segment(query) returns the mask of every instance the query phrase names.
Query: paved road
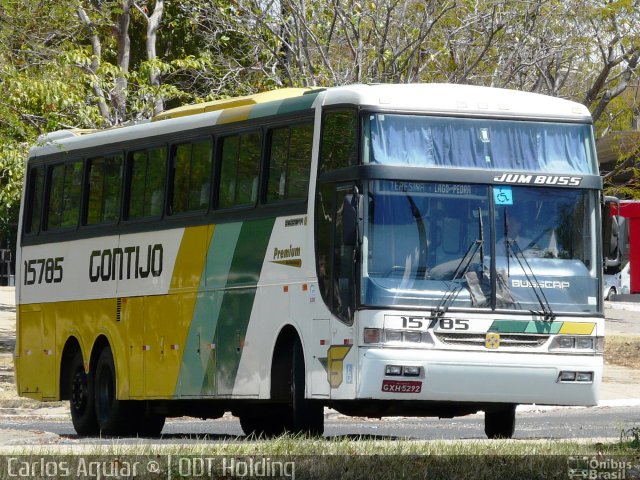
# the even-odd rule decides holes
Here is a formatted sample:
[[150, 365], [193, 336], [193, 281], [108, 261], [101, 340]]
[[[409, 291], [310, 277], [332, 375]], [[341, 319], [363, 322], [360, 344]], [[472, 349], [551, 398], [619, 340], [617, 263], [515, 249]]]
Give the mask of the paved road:
[[640, 336], [640, 303], [605, 302], [605, 316], [606, 320], [605, 329], [606, 335], [615, 334], [623, 334]]
[[[640, 395], [628, 395], [624, 407], [546, 409], [530, 411], [518, 411], [515, 439], [538, 439], [619, 438], [622, 431], [640, 425]], [[453, 419], [397, 419], [367, 420], [330, 414], [326, 421], [325, 437], [353, 437], [439, 439], [484, 439], [483, 414]], [[53, 444], [75, 444], [92, 445], [100, 442], [110, 444], [115, 440], [78, 439], [75, 435], [67, 414], [67, 408], [58, 409], [58, 416], [49, 416], [45, 413], [27, 412], [29, 419], [0, 415], [0, 445]], [[202, 421], [188, 418], [170, 419], [165, 427], [163, 439], [143, 440], [150, 443], [160, 442], [181, 444], [206, 439], [223, 440], [234, 439], [242, 435], [238, 420], [227, 417], [216, 421]], [[612, 303], [606, 304], [607, 334], [621, 334], [640, 335], [640, 304]], [[0, 288], [0, 355], [8, 355], [15, 338], [15, 308], [13, 304], [13, 289]], [[637, 380], [629, 376], [628, 369], [605, 369], [605, 376], [610, 375], [603, 386], [603, 397], [613, 399], [625, 397], [620, 393], [640, 391]], [[118, 443], [139, 443], [139, 439], [120, 439]]]
[[[243, 434], [238, 421], [230, 416], [222, 419], [204, 421], [190, 418], [168, 419], [161, 439], [113, 438], [98, 439], [77, 437], [69, 420], [43, 419], [19, 420], [3, 419], [0, 439], [4, 430], [14, 438], [19, 438], [18, 442], [0, 443], [5, 445], [16, 444], [96, 445], [127, 444], [171, 444], [200, 443], [204, 440], [216, 441], [243, 440]], [[521, 412], [517, 414], [515, 440], [548, 439], [619, 439], [622, 432], [640, 426], [640, 406], [632, 407], [597, 408], [561, 408]], [[333, 414], [325, 422], [325, 438], [409, 439], [432, 440], [467, 439], [485, 439], [483, 415], [479, 414], [452, 419], [416, 418], [390, 418], [379, 420], [345, 417]], [[49, 432], [35, 436], [26, 432], [35, 431]], [[20, 431], [26, 433], [22, 437]]]

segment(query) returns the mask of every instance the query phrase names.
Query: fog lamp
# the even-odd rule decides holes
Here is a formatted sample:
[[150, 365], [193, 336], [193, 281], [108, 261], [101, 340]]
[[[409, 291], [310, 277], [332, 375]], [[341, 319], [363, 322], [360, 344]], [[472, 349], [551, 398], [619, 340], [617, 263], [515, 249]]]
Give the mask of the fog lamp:
[[404, 376], [419, 376], [420, 374], [420, 370], [421, 370], [419, 366], [407, 366], [403, 367]]
[[577, 372], [576, 375], [576, 381], [579, 382], [592, 382], [593, 380], [593, 372]]
[[391, 376], [398, 376], [402, 375], [402, 368], [401, 366], [391, 365], [387, 365], [385, 369], [385, 374]]
[[564, 382], [570, 382], [575, 381], [576, 377], [576, 372], [572, 371], [561, 371], [559, 377], [559, 381]]

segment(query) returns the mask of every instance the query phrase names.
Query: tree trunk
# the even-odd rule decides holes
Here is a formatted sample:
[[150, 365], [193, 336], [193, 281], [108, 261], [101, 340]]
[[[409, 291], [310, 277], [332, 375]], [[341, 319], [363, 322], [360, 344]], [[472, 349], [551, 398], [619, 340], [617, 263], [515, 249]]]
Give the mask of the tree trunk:
[[90, 41], [92, 49], [92, 58], [88, 70], [92, 78], [91, 85], [97, 100], [99, 110], [102, 117], [111, 124], [112, 120], [109, 107], [106, 101], [104, 92], [101, 86], [99, 78], [97, 74], [101, 61], [101, 43], [96, 30], [95, 26], [83, 8], [79, 5], [77, 12], [78, 17], [89, 33]]
[[119, 68], [119, 72], [116, 78], [114, 87], [112, 91], [112, 100], [115, 116], [113, 123], [116, 124], [122, 123], [126, 118], [127, 96], [128, 81], [127, 76], [129, 72], [130, 54], [130, 40], [128, 31], [130, 22], [130, 9], [132, 0], [122, 0], [122, 12], [117, 15], [114, 27], [117, 46], [117, 64]]
[[[164, 0], [156, 0], [154, 10], [151, 16], [144, 16], [147, 20], [147, 33], [146, 44], [147, 60], [154, 61], [157, 57], [156, 49], [157, 37], [157, 32], [162, 18], [164, 7]], [[160, 113], [164, 110], [164, 103], [163, 98], [159, 91], [160, 87], [160, 80], [161, 72], [157, 67], [151, 67], [149, 75], [149, 82], [156, 92], [153, 99], [153, 110], [152, 115], [156, 115]]]

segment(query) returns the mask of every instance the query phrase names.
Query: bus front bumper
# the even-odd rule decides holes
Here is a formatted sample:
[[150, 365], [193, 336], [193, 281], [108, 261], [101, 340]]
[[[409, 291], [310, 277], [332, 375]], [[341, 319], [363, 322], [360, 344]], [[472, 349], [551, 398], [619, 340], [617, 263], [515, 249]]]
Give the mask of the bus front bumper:
[[[603, 357], [599, 355], [590, 356], [469, 351], [401, 349], [385, 348], [359, 348], [360, 373], [358, 377], [356, 398], [361, 399], [512, 403], [521, 404], [593, 406], [598, 404], [599, 387], [602, 380]], [[572, 372], [592, 373], [592, 381], [584, 381], [585, 375], [580, 375], [581, 381], [566, 380]], [[391, 368], [397, 374], [389, 375], [389, 367], [402, 367], [402, 372], [399, 376], [396, 368]], [[419, 375], [415, 375], [415, 367], [419, 367]], [[561, 380], [561, 372], [565, 372], [565, 379]], [[406, 370], [414, 375], [405, 375]]]

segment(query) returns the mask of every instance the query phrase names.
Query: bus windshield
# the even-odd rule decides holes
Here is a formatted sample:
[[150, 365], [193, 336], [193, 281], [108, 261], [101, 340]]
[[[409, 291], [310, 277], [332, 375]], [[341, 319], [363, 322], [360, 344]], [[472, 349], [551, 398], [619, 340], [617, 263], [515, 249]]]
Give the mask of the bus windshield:
[[474, 168], [493, 170], [515, 170], [563, 173], [597, 174], [597, 167], [592, 149], [591, 125], [529, 121], [439, 117], [410, 115], [372, 114], [365, 118], [365, 130], [368, 134], [366, 162], [377, 164], [425, 167]]
[[543, 311], [548, 308], [554, 312], [593, 313], [598, 309], [598, 294], [595, 233], [596, 192], [588, 190], [522, 186], [512, 187], [445, 183], [375, 180], [365, 185], [366, 211], [363, 245], [362, 302], [365, 306], [388, 307], [424, 307], [434, 309], [453, 307]]

